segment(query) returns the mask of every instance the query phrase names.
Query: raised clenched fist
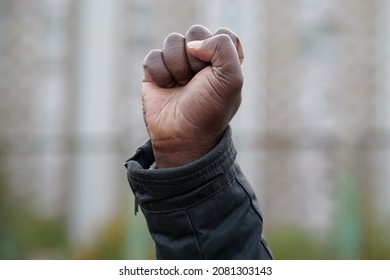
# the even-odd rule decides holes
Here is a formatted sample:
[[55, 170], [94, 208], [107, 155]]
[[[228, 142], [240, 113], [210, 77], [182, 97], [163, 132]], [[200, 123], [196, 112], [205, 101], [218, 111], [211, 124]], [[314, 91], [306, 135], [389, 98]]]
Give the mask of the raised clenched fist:
[[244, 57], [239, 38], [231, 31], [225, 28], [220, 28], [213, 34], [203, 26], [196, 25], [191, 27], [184, 36], [177, 33], [173, 33], [167, 36], [163, 44], [162, 50], [153, 50], [144, 58], [144, 76], [142, 86], [142, 97], [145, 123], [152, 142], [153, 150], [158, 168], [176, 167], [186, 164], [203, 156], [213, 149], [239, 107], [241, 100], [241, 90], [243, 83], [243, 76], [241, 65]]

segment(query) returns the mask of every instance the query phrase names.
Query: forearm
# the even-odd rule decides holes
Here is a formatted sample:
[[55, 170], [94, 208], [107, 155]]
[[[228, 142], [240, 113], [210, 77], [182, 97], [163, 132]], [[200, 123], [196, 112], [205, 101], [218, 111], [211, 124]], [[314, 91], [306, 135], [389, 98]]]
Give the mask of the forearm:
[[230, 128], [228, 128], [218, 145], [209, 153], [200, 159], [181, 167], [164, 169], [148, 169], [154, 160], [150, 142], [141, 147], [131, 159], [126, 162], [129, 182], [140, 206], [146, 218], [150, 232], [156, 243], [157, 255], [158, 259], [268, 259], [272, 257], [262, 236], [262, 219], [252, 190], [235, 161], [236, 152], [232, 143]]

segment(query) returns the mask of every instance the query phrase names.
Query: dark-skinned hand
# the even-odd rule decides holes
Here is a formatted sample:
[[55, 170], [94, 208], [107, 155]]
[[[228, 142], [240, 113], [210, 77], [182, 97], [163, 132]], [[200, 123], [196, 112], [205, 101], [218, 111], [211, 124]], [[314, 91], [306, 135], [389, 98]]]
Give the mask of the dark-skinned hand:
[[167, 36], [163, 44], [162, 50], [153, 50], [144, 58], [144, 76], [142, 86], [142, 94], [144, 117], [148, 132], [151, 139], [157, 167], [164, 168], [181, 166], [198, 159], [212, 150], [219, 141], [224, 131], [239, 107], [241, 100], [241, 91], [243, 83], [242, 63], [244, 56], [239, 38], [231, 30], [224, 28], [220, 28], [213, 34], [203, 26], [197, 25], [191, 27], [184, 36], [177, 33], [173, 33]]

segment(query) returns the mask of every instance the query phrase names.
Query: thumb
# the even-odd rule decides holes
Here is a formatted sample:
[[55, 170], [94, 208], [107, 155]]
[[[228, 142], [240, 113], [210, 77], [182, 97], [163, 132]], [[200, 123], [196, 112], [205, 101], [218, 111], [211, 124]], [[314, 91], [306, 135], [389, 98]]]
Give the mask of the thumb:
[[203, 40], [196, 40], [188, 42], [187, 45], [188, 50], [192, 56], [194, 56], [199, 59], [206, 62], [210, 62], [216, 66], [220, 63], [227, 62], [223, 59], [234, 59], [238, 56], [239, 64], [242, 64], [244, 57], [242, 47], [240, 41], [236, 35], [233, 32], [232, 35], [224, 34], [214, 35], [213, 37]]
[[201, 41], [192, 41], [187, 43], [188, 50], [191, 55], [205, 62], [211, 63], [214, 76], [221, 84], [225, 89], [229, 88], [233, 91], [241, 88], [243, 83], [243, 75], [241, 65], [243, 58], [242, 48], [238, 40], [235, 44], [230, 36], [226, 34], [220, 34]]

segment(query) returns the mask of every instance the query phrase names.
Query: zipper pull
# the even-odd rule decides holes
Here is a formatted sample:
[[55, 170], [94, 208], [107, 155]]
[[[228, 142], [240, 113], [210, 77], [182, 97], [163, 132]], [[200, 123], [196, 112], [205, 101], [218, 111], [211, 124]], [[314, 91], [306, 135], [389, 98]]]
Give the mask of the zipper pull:
[[134, 197], [134, 214], [136, 217], [137, 213], [138, 215], [139, 207], [136, 197]]

